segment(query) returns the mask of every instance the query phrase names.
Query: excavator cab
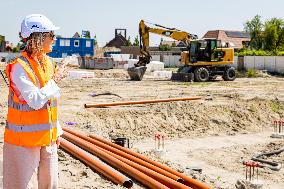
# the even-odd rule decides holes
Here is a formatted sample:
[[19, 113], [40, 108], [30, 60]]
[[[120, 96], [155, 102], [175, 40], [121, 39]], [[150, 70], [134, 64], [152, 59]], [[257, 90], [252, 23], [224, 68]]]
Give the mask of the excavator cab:
[[221, 41], [216, 39], [203, 39], [201, 40], [195, 41], [191, 41], [189, 47], [189, 62], [191, 63], [195, 63], [199, 61], [210, 62], [218, 61], [222, 61], [225, 54], [223, 50], [222, 52], [222, 48]]

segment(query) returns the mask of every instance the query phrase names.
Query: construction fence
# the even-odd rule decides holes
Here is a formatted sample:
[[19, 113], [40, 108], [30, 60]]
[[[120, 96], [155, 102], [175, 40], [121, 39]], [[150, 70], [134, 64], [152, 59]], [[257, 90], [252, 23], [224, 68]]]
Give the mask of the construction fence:
[[[234, 62], [233, 67], [234, 67], [239, 70], [246, 70], [250, 69], [263, 70], [267, 70], [268, 72], [275, 73], [284, 73], [284, 56], [235, 56], [234, 58]], [[180, 62], [180, 55], [172, 55], [163, 54], [159, 55], [152, 55], [152, 60], [155, 61], [160, 61], [164, 63], [166, 68], [167, 67], [179, 67], [183, 65]]]
[[233, 66], [239, 70], [246, 70], [250, 69], [263, 70], [267, 70], [268, 72], [275, 73], [284, 73], [284, 56], [239, 56], [235, 56]]

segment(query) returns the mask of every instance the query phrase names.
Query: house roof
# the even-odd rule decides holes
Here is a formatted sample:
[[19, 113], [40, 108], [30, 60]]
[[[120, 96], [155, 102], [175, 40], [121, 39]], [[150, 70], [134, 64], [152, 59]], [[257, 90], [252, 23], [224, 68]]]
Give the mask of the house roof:
[[250, 34], [248, 32], [240, 31], [225, 31], [225, 33], [226, 33], [228, 37], [235, 38], [250, 38]]
[[80, 38], [80, 35], [77, 31], [73, 36], [72, 38]]
[[214, 38], [222, 41], [223, 42], [228, 43], [230, 48], [231, 47], [237, 49], [242, 48], [243, 46], [242, 42], [246, 41], [250, 41], [250, 37], [249, 33], [247, 33], [243, 31], [235, 31], [217, 30], [210, 30], [212, 31], [208, 31], [203, 37], [204, 38]]
[[117, 34], [114, 39], [113, 39], [105, 45], [107, 46], [105, 47], [112, 47], [121, 48], [121, 46], [125, 46], [127, 42], [127, 39], [123, 36], [121, 34]]

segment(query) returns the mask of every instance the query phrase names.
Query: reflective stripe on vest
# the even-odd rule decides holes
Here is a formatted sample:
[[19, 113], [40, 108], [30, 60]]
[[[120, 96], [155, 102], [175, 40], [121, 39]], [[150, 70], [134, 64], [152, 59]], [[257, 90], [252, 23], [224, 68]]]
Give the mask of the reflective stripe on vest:
[[36, 80], [37, 86], [39, 88], [40, 88], [40, 84], [39, 80], [33, 70], [31, 65], [27, 59], [23, 56], [18, 57], [27, 64], [31, 70], [31, 71], [33, 74]]
[[[10, 95], [8, 98], [8, 107], [21, 111], [26, 111], [24, 112], [30, 111], [34, 111], [36, 110], [32, 108], [27, 104], [21, 104], [13, 101], [14, 92], [12, 91], [11, 90]], [[38, 109], [39, 110], [47, 109], [51, 107], [57, 107], [57, 102], [56, 100], [52, 100], [50, 106], [48, 101], [42, 108]]]
[[46, 131], [53, 129], [51, 128], [55, 128], [57, 127], [57, 123], [56, 122], [49, 124], [37, 124], [29, 126], [24, 126], [12, 124], [7, 122], [6, 124], [6, 128], [12, 131], [17, 132], [29, 132]]

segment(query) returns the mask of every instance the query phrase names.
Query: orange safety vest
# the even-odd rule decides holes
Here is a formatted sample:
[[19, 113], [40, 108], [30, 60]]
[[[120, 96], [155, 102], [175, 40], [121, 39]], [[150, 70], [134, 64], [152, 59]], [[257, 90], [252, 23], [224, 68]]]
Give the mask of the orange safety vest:
[[48, 58], [43, 62], [43, 66], [44, 70], [42, 68], [36, 61], [28, 56], [26, 52], [23, 52], [20, 57], [17, 58], [8, 64], [6, 68], [7, 75], [9, 84], [8, 107], [7, 121], [5, 130], [4, 135], [4, 141], [8, 143], [20, 146], [30, 147], [37, 146], [46, 146], [57, 140], [57, 100], [53, 99], [49, 100], [43, 107], [37, 110], [31, 108], [25, 101], [21, 101], [16, 94], [15, 91], [11, 85], [11, 70], [15, 63], [19, 63], [24, 69], [34, 85], [40, 88], [44, 87], [47, 82], [51, 79], [54, 73], [54, 67], [50, 59]]

